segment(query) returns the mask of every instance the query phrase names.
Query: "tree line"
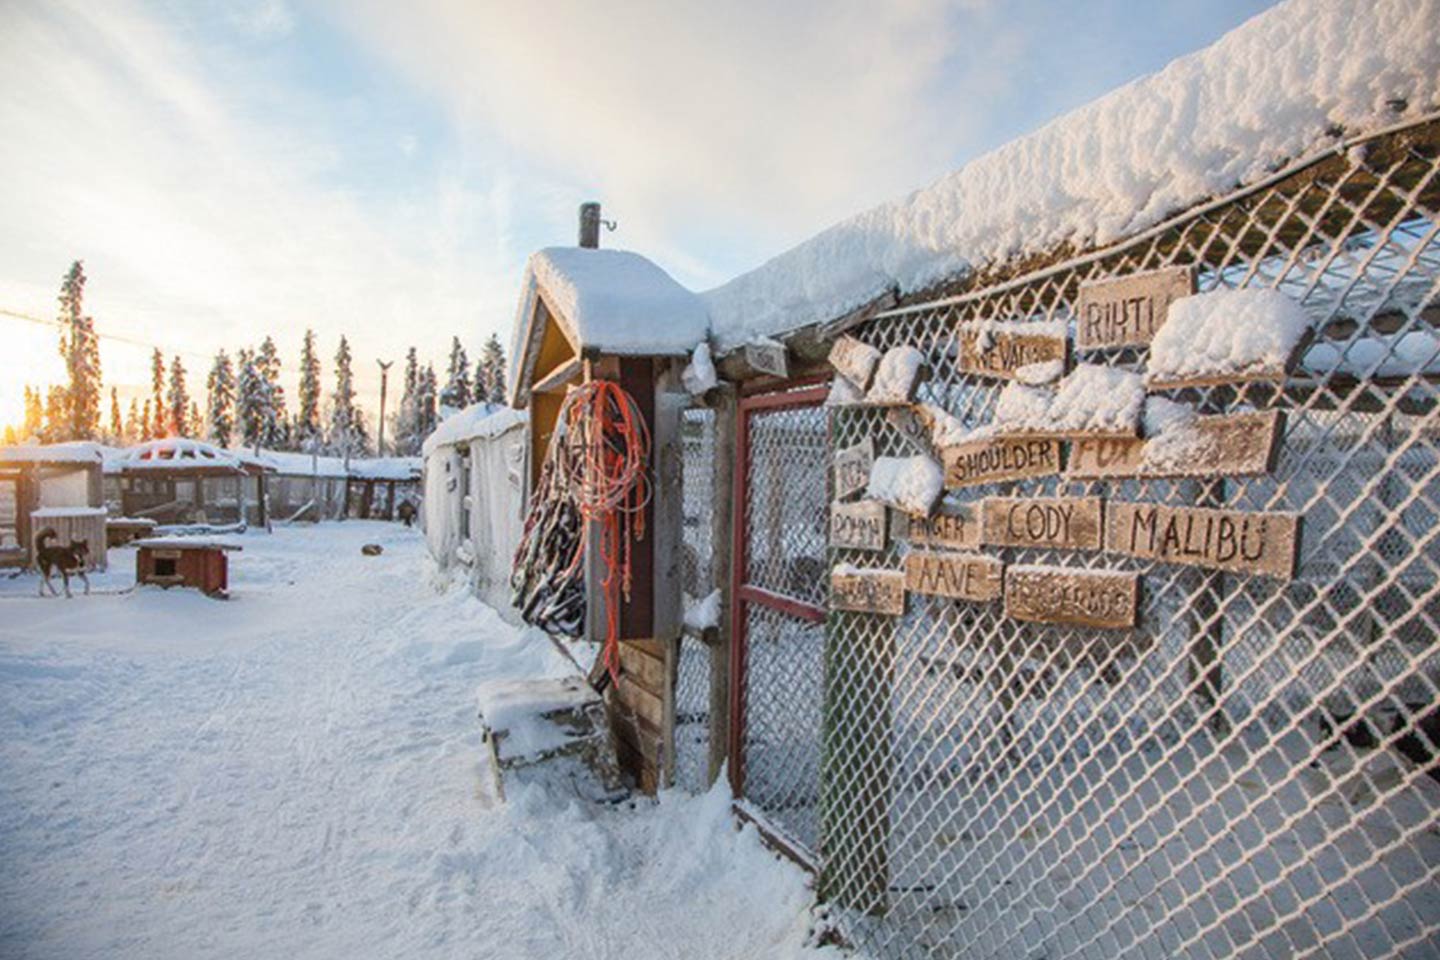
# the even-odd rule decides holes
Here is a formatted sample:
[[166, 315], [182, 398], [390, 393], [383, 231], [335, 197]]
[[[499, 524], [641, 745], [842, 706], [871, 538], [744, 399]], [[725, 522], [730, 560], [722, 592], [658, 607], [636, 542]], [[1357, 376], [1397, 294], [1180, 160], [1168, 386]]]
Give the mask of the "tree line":
[[[109, 418], [102, 418], [102, 382], [98, 342], [93, 319], [83, 312], [84, 264], [77, 260], [64, 277], [59, 298], [60, 353], [66, 364], [67, 382], [46, 388], [24, 387], [24, 418], [18, 436], [13, 427], [6, 427], [4, 442], [93, 440], [120, 446], [180, 435], [221, 445], [366, 457], [376, 452], [368, 418], [356, 401], [351, 348], [342, 334], [334, 357], [332, 386], [327, 393], [322, 383], [322, 367], [314, 331], [307, 329], [301, 347], [298, 393], [292, 410], [281, 382], [282, 363], [273, 338], [267, 335], [257, 348], [241, 348], [232, 356], [223, 348], [217, 352], [205, 380], [204, 413], [190, 393], [181, 356], [174, 356], [168, 366], [160, 349], [152, 351], [150, 396], [132, 399], [123, 413], [116, 388], [109, 389]], [[477, 402], [505, 402], [505, 354], [497, 336], [491, 334], [473, 371], [458, 337], [452, 338], [446, 384], [440, 389], [433, 363], [421, 367], [415, 347], [408, 349], [397, 409], [388, 419], [387, 453], [414, 455], [445, 414]]]

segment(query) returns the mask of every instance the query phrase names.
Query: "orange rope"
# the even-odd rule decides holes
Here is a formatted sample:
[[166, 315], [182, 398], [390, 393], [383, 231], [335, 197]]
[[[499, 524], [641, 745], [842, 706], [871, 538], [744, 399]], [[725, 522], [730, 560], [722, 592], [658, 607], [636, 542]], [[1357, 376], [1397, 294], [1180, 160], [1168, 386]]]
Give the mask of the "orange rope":
[[632, 397], [614, 382], [596, 379], [571, 392], [563, 414], [567, 445], [579, 454], [569, 459], [568, 486], [584, 519], [600, 524], [599, 553], [604, 572], [602, 583], [606, 612], [606, 636], [602, 659], [613, 680], [619, 682], [619, 609], [622, 596], [629, 603], [632, 585], [632, 542], [645, 536], [644, 511], [652, 493], [646, 471], [650, 442], [648, 428]]

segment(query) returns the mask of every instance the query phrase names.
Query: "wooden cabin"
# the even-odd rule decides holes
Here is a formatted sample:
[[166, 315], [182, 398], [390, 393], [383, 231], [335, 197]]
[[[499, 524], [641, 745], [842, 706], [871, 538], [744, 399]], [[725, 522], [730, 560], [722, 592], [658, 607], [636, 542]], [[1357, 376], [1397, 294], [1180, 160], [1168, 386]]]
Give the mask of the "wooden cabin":
[[265, 477], [275, 470], [264, 460], [188, 438], [164, 438], [128, 448], [106, 462], [105, 471], [115, 477], [122, 515], [154, 519], [162, 526], [241, 527], [251, 525], [265, 526], [269, 518], [266, 502]]
[[47, 526], [56, 529], [58, 541], [85, 540], [90, 546], [91, 569], [105, 567], [105, 517], [102, 487], [103, 450], [99, 444], [84, 442], [58, 444], [0, 447], [0, 567], [28, 567], [33, 561], [34, 535]]
[[[511, 405], [529, 412], [529, 468], [532, 485], [537, 483], [570, 387], [597, 379], [616, 382], [632, 399], [650, 437], [650, 460], [647, 469], [651, 492], [636, 528], [646, 532], [629, 543], [631, 596], [616, 610], [621, 644], [619, 681], [607, 689], [607, 702], [621, 767], [647, 793], [670, 781], [673, 774], [673, 677], [681, 626], [680, 414], [692, 399], [681, 384], [681, 374], [691, 350], [708, 336], [709, 320], [703, 303], [655, 264], [637, 253], [581, 247], [539, 250], [528, 262], [512, 369]], [[603, 644], [608, 630], [597, 525], [591, 523], [585, 544], [586, 638]]]

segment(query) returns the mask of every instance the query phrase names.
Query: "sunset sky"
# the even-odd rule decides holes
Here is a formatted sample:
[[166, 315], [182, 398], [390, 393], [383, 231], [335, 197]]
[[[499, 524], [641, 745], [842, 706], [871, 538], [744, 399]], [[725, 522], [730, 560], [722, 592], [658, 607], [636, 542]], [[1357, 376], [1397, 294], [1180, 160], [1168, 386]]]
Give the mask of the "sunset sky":
[[54, 329], [7, 313], [54, 318], [59, 281], [72, 259], [83, 258], [90, 280], [86, 304], [103, 335], [104, 377], [127, 397], [146, 382], [150, 343], [183, 358], [198, 396], [212, 354], [275, 335], [290, 376], [306, 326], [319, 332], [327, 365], [342, 331], [352, 339], [366, 407], [376, 406], [376, 358], [398, 359], [411, 343], [440, 367], [454, 333], [474, 352], [492, 331], [507, 339], [525, 256], [535, 247], [574, 243], [576, 204], [597, 198], [620, 227], [601, 243], [643, 251], [696, 290], [718, 285], [844, 216], [922, 185], [966, 160], [1181, 54], [1205, 45], [1268, 5], [1264, 0], [1088, 4], [925, 0], [796, 3], [576, 2], [524, 3], [254, 0], [228, 2], [0, 0], [0, 425], [19, 419], [22, 385], [60, 380]]

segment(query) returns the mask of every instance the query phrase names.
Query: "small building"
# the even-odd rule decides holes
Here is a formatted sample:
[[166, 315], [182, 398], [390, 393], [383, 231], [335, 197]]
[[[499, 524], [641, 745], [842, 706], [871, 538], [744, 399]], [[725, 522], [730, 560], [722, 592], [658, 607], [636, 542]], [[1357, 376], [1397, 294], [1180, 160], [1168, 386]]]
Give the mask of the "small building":
[[92, 568], [105, 566], [105, 545], [102, 482], [103, 447], [90, 441], [56, 444], [0, 447], [0, 567], [26, 567], [33, 561], [34, 535], [46, 526], [56, 528], [58, 540], [83, 539], [89, 544]]
[[266, 474], [265, 483], [268, 510], [273, 522], [283, 523], [296, 521], [313, 522], [343, 519], [346, 511], [348, 474], [342, 458], [294, 452], [261, 449], [260, 457], [273, 471]]
[[489, 403], [477, 403], [448, 417], [425, 441], [422, 524], [430, 551], [441, 569], [464, 569], [472, 591], [514, 623], [520, 619], [510, 601], [512, 561], [523, 534], [528, 493], [528, 413]]
[[265, 476], [275, 470], [262, 459], [188, 438], [168, 438], [145, 443], [120, 451], [105, 462], [105, 473], [114, 478], [114, 490], [122, 516], [154, 519], [161, 525], [226, 527], [263, 526], [269, 521], [265, 495]]
[[239, 544], [207, 537], [188, 536], [147, 538], [136, 541], [136, 583], [166, 587], [179, 586], [198, 589], [210, 596], [225, 597], [228, 591], [228, 552], [243, 550]]
[[346, 480], [346, 515], [353, 519], [395, 520], [399, 504], [407, 501], [418, 505], [421, 489], [422, 463], [420, 457], [376, 457], [378, 458], [350, 459]]

